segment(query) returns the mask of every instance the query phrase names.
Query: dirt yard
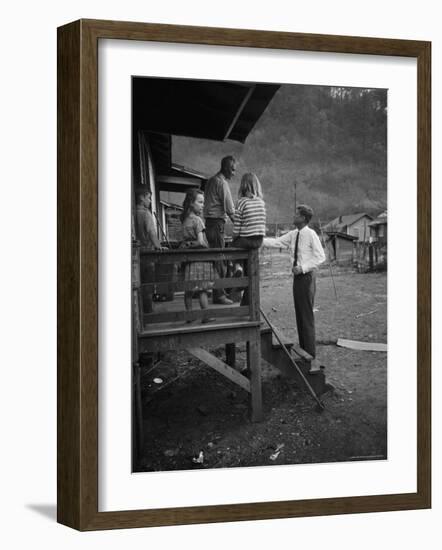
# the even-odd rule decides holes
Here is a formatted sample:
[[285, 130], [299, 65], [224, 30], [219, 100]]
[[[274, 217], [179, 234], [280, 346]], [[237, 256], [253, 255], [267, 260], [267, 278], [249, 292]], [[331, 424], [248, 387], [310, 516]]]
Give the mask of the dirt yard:
[[[320, 363], [326, 367], [326, 376], [333, 389], [322, 396], [325, 409], [322, 413], [318, 412], [310, 395], [280, 374], [278, 370], [267, 363], [263, 365], [263, 388], [264, 422], [252, 423], [249, 416], [248, 394], [214, 371], [183, 352], [165, 355], [161, 363], [142, 378], [145, 434], [145, 447], [137, 471], [182, 470], [198, 468], [210, 468], [383, 459], [387, 458], [387, 354], [383, 352], [354, 351], [336, 346], [336, 339], [342, 338], [374, 342], [387, 342], [387, 273], [356, 273], [352, 271], [333, 268], [333, 280], [327, 267], [318, 273], [315, 311], [318, 347], [317, 355]], [[261, 306], [275, 324], [287, 337], [297, 339], [291, 292], [290, 256], [276, 251], [262, 255]], [[245, 346], [238, 346], [237, 363], [245, 366]], [[162, 380], [161, 384], [155, 384], [154, 377]], [[224, 354], [222, 348], [215, 353]]]

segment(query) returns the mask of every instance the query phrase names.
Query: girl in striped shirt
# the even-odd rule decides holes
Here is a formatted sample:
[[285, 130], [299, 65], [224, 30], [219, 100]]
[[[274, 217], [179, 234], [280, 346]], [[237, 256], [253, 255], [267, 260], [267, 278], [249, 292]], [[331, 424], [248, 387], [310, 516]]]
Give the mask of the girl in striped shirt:
[[[238, 248], [255, 249], [261, 246], [265, 235], [266, 213], [265, 204], [262, 197], [262, 192], [261, 185], [257, 176], [253, 173], [246, 173], [243, 176], [240, 184], [234, 219], [233, 237], [232, 246]], [[244, 272], [244, 268], [239, 264], [235, 264], [234, 276], [241, 277]], [[246, 288], [241, 304], [244, 305], [248, 304], [248, 294]]]

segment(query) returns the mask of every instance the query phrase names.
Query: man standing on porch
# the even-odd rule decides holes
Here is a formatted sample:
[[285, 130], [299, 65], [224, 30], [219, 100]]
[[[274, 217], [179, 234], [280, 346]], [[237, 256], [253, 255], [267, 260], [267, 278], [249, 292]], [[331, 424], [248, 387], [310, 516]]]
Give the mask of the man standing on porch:
[[314, 358], [316, 357], [315, 326], [313, 307], [316, 289], [316, 282], [315, 271], [325, 260], [325, 255], [318, 236], [308, 225], [313, 215], [313, 211], [308, 205], [299, 205], [296, 209], [294, 221], [295, 229], [278, 238], [265, 238], [262, 245], [266, 247], [290, 248], [293, 256], [292, 272], [293, 276], [293, 297], [299, 341], [300, 346]]
[[[225, 248], [224, 226], [228, 216], [234, 222], [235, 209], [228, 181], [234, 176], [236, 169], [236, 160], [232, 155], [222, 158], [220, 171], [208, 180], [204, 189], [205, 199], [204, 214], [206, 230], [206, 237], [210, 248]], [[218, 303], [226, 305], [234, 303], [227, 298], [224, 289], [213, 289], [213, 303]], [[225, 262], [216, 262], [215, 266], [218, 272], [220, 278], [224, 278], [226, 274], [226, 266]]]

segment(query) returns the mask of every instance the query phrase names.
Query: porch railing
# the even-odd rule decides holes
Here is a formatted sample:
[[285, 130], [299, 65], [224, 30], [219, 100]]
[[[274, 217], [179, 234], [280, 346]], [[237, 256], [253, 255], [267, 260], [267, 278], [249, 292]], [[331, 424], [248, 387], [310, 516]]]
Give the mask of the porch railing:
[[[186, 321], [194, 321], [207, 317], [214, 318], [214, 324], [207, 323], [207, 329], [213, 330], [213, 325], [217, 323], [246, 321], [259, 323], [259, 258], [258, 251], [232, 248], [220, 249], [183, 249], [159, 251], [151, 251], [134, 245], [132, 286], [134, 294], [134, 307], [138, 312], [138, 319], [134, 320], [136, 331], [148, 332], [153, 324], [157, 329], [159, 324], [183, 324], [182, 331], [195, 326], [191, 324], [186, 328]], [[192, 311], [186, 311], [184, 304], [184, 291], [190, 291], [208, 281], [198, 280], [184, 280], [184, 265], [190, 262], [222, 262], [234, 264], [240, 261], [245, 268], [243, 277], [214, 278], [212, 289], [231, 289], [232, 294], [247, 290], [249, 303], [244, 305], [234, 304], [230, 306], [214, 306], [209, 302], [209, 308], [202, 311], [196, 301]], [[143, 304], [146, 297], [165, 296], [169, 298], [165, 303], [152, 301], [152, 311], [145, 311]]]

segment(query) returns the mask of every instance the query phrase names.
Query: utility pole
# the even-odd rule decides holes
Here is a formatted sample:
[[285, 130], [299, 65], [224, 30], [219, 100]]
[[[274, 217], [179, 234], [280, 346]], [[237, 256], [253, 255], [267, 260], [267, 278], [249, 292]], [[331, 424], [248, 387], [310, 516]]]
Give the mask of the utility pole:
[[294, 189], [294, 212], [296, 212], [297, 204], [297, 182], [295, 181], [293, 185]]

